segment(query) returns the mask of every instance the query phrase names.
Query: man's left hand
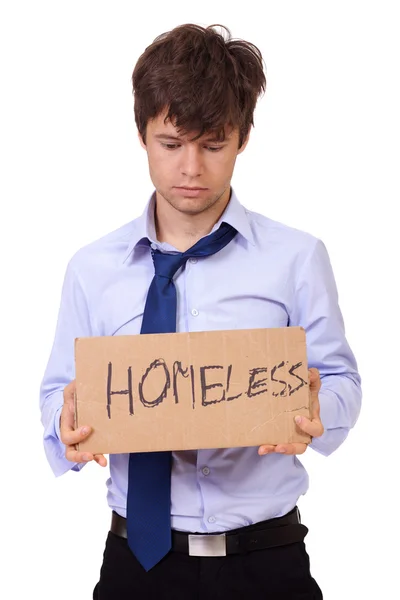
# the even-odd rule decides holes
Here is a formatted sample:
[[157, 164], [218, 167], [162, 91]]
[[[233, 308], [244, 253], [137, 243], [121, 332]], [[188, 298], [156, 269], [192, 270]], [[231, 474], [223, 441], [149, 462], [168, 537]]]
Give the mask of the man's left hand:
[[[318, 369], [314, 368], [309, 368], [309, 378], [311, 409], [311, 420], [304, 416], [295, 416], [296, 425], [303, 431], [312, 437], [320, 437], [324, 432], [324, 428], [320, 418], [320, 407], [318, 395], [321, 387], [321, 382]], [[275, 453], [291, 455], [296, 454], [303, 454], [307, 448], [308, 444], [304, 443], [288, 443], [290, 444], [267, 445], [263, 445], [259, 447], [258, 454], [262, 455], [271, 453]]]

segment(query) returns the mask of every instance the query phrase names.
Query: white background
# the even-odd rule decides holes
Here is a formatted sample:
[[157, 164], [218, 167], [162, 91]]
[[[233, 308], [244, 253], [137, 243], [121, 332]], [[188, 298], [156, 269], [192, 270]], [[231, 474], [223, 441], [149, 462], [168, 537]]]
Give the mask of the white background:
[[311, 477], [310, 491], [300, 502], [303, 519], [310, 529], [307, 539], [313, 574], [321, 586], [326, 600], [399, 597], [397, 573], [399, 556], [398, 460], [399, 350], [398, 235], [399, 171], [399, 23], [397, 2], [340, 1], [210, 2], [134, 2], [9, 0], [0, 4], [0, 96], [1, 308], [2, 447], [0, 537], [3, 554], [0, 584], [0, 598], [89, 599], [97, 578], [110, 517], [104, 485], [109, 472], [92, 463], [81, 472], [54, 478], [44, 457], [37, 392], [51, 347], [66, 263], [77, 249], [139, 215], [152, 189], [145, 155], [136, 138], [130, 77], [137, 58], [157, 35], [185, 22], [227, 24], [234, 36], [252, 41], [262, 50], [267, 68], [268, 91], [258, 104], [251, 141], [237, 163], [233, 184], [241, 201], [249, 208], [321, 237], [327, 246], [334, 268], [349, 341], [356, 355], [363, 380], [364, 402], [359, 422], [343, 446], [327, 459], [309, 450], [303, 458]]

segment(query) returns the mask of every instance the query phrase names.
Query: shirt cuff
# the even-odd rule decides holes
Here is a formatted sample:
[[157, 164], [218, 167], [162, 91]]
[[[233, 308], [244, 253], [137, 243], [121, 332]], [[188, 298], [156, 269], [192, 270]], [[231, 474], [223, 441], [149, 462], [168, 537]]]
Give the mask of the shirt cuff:
[[309, 446], [324, 456], [332, 454], [345, 440], [347, 438], [350, 428], [344, 427], [335, 427], [335, 422], [337, 417], [336, 398], [332, 398], [328, 390], [320, 390], [319, 394], [320, 410], [320, 418], [324, 428], [324, 432], [322, 436], [313, 438]]
[[45, 452], [49, 463], [55, 476], [59, 476], [71, 470], [74, 471], [80, 471], [86, 463], [75, 463], [66, 459], [65, 454], [65, 446], [61, 440], [60, 425], [60, 420], [63, 404], [56, 409], [54, 413], [53, 426], [49, 425], [45, 430], [44, 443]]

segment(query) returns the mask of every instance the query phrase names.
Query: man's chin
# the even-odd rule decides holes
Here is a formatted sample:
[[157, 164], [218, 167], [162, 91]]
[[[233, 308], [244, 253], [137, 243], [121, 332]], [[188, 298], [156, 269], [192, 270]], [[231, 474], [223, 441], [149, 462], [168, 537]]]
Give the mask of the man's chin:
[[211, 199], [207, 199], [203, 197], [202, 199], [197, 198], [175, 197], [168, 201], [175, 209], [182, 213], [190, 215], [200, 214], [209, 208], [213, 204]]

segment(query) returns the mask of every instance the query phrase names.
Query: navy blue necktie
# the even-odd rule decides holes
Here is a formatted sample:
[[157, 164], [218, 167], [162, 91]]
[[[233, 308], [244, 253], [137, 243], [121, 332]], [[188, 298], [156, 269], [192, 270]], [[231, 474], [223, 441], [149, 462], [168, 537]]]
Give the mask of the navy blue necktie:
[[[160, 561], [171, 549], [171, 526], [170, 507], [171, 479], [171, 452], [130, 453], [127, 506], [127, 520], [128, 542], [130, 548], [138, 560], [147, 571]], [[173, 278], [178, 269], [191, 257], [206, 257], [219, 251], [233, 239], [237, 232], [233, 227], [226, 223], [222, 223], [219, 229], [199, 241], [184, 253], [166, 254], [156, 250], [152, 252], [155, 269], [155, 274], [149, 289], [144, 310], [141, 333], [170, 333], [176, 331], [176, 290]]]

